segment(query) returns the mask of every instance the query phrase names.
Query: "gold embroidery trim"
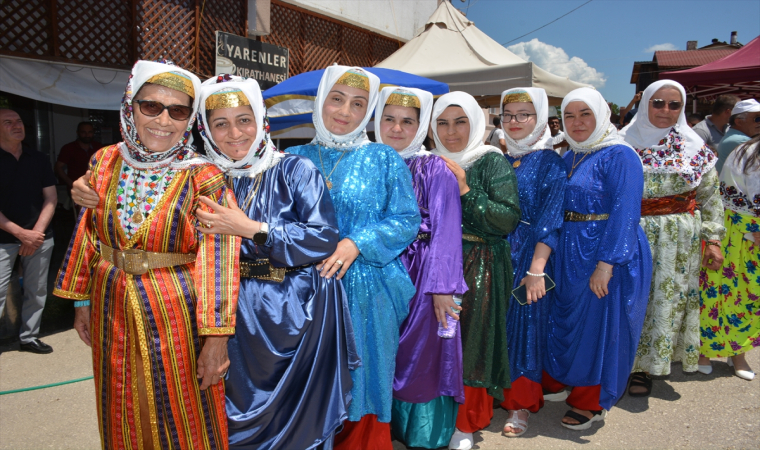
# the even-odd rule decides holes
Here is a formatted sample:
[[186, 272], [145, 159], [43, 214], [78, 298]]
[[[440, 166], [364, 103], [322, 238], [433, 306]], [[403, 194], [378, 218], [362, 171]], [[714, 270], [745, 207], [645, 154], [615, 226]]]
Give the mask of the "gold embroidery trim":
[[222, 92], [218, 92], [211, 95], [205, 100], [205, 110], [213, 110], [231, 108], [242, 106], [250, 106], [250, 102], [242, 91], [236, 90], [237, 91]]
[[415, 95], [410, 93], [406, 93], [395, 91], [387, 98], [386, 105], [398, 106], [407, 107], [411, 107], [421, 109], [421, 104], [419, 98]]
[[533, 100], [527, 92], [515, 92], [506, 95], [502, 101], [502, 105], [510, 103], [517, 103], [522, 102], [529, 103], [533, 103]]
[[87, 293], [88, 294], [81, 294], [69, 291], [65, 291], [54, 287], [53, 295], [63, 298], [74, 300], [88, 300], [91, 298], [91, 294]]
[[370, 84], [369, 79], [365, 74], [359, 73], [355, 71], [349, 70], [342, 75], [334, 85], [345, 85], [351, 87], [357, 88], [365, 91], [369, 93], [370, 89]]
[[199, 336], [220, 335], [230, 335], [235, 333], [235, 327], [215, 327], [213, 328], [199, 328], [198, 332]]
[[179, 73], [175, 72], [166, 72], [155, 75], [145, 82], [159, 85], [185, 93], [191, 97], [195, 98], [194, 88], [191, 80]]

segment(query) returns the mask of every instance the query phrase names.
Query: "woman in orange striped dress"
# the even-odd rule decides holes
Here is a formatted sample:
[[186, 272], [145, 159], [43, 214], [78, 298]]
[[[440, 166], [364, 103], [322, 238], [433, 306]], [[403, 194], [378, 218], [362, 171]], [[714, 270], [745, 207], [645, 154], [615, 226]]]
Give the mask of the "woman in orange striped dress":
[[193, 74], [168, 64], [138, 61], [132, 71], [121, 109], [121, 129], [124, 142], [101, 149], [91, 161], [91, 185], [102, 200], [95, 209], [83, 210], [56, 283], [54, 295], [75, 300], [75, 327], [83, 341], [92, 347], [99, 425], [103, 448], [149, 449], [158, 448], [205, 449], [228, 448], [223, 377], [229, 364], [226, 351], [228, 335], [234, 334], [236, 304], [238, 293], [238, 264], [240, 237], [197, 233], [195, 212], [203, 195], [226, 207], [227, 201], [224, 178], [219, 169], [196, 155], [188, 144], [191, 128], [197, 111], [200, 82]]

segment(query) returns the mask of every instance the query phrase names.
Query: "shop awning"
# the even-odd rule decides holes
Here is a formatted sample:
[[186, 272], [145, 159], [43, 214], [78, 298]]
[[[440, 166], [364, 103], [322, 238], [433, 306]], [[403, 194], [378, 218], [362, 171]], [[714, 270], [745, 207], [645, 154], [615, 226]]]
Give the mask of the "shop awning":
[[79, 65], [56, 63], [46, 61], [0, 56], [0, 90], [39, 101], [79, 108], [102, 110], [119, 110], [125, 88], [130, 72], [125, 70], [101, 68]]

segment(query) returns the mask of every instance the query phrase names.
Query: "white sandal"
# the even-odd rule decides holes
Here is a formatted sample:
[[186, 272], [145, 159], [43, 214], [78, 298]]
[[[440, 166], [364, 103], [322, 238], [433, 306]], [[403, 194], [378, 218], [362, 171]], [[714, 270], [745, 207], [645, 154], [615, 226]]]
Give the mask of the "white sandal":
[[[528, 428], [528, 424], [527, 420], [530, 416], [530, 412], [526, 409], [519, 410], [510, 410], [507, 422], [506, 422], [502, 431], [502, 434], [507, 437], [518, 437], [522, 435], [526, 432]], [[523, 411], [527, 413], [528, 417], [524, 420], [520, 419], [518, 415], [518, 411]], [[515, 429], [519, 429], [523, 431], [517, 432], [507, 432], [503, 430], [508, 427]]]

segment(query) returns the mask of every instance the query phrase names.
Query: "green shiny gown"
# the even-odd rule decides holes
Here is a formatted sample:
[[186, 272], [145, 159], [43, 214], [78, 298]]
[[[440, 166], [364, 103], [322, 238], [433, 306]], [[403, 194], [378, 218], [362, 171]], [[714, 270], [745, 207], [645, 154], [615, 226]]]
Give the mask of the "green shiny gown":
[[[464, 296], [460, 318], [462, 337], [464, 377], [464, 385], [479, 388], [486, 388], [491, 396], [503, 401], [503, 389], [510, 387], [510, 379], [506, 329], [506, 318], [511, 288], [513, 281], [510, 248], [505, 236], [517, 227], [520, 217], [519, 200], [515, 173], [505, 157], [496, 153], [486, 153], [466, 171], [466, 178], [470, 191], [461, 197], [462, 212], [464, 273], [469, 290]], [[476, 236], [486, 241], [485, 243], [466, 240], [467, 235]]]

